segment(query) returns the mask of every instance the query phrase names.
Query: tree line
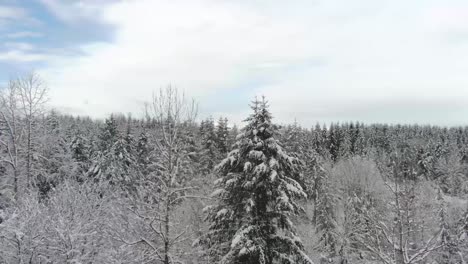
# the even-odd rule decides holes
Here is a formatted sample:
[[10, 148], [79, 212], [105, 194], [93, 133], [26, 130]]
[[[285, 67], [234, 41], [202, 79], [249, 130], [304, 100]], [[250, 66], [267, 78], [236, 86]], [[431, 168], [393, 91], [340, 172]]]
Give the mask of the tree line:
[[464, 263], [468, 255], [468, 154], [467, 150], [468, 128], [412, 125], [367, 124], [356, 122], [340, 123], [303, 128], [296, 122], [289, 124], [275, 124], [266, 98], [258, 98], [250, 103], [251, 113], [239, 128], [224, 117], [197, 120], [198, 104], [173, 87], [161, 88], [145, 106], [144, 118], [114, 114], [103, 120], [61, 114], [47, 108], [47, 87], [38, 75], [32, 74], [9, 82], [0, 97], [0, 257], [0, 263], [319, 263], [379, 263], [394, 264], [429, 263]]

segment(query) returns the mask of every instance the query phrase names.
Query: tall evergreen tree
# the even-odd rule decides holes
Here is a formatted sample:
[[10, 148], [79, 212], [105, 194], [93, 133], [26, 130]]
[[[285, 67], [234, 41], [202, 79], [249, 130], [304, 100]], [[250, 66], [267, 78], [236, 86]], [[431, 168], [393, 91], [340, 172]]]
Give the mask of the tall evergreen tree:
[[150, 158], [151, 148], [149, 147], [148, 140], [148, 136], [146, 132], [147, 131], [142, 131], [139, 136], [137, 141], [136, 154], [136, 160], [139, 171], [145, 176], [148, 175], [149, 171]]
[[125, 137], [123, 138], [126, 152], [134, 156], [136, 155], [136, 151], [135, 147], [136, 145], [134, 137], [132, 132], [132, 128], [131, 121], [130, 116], [127, 122], [127, 125]]
[[203, 126], [200, 129], [201, 135], [201, 143], [202, 147], [201, 154], [201, 158], [200, 163], [201, 161], [202, 172], [206, 174], [207, 173], [211, 172], [219, 158], [219, 152], [217, 146], [218, 139], [216, 134], [214, 122], [213, 118], [209, 118], [202, 123]]
[[133, 136], [131, 134], [130, 125], [127, 129], [127, 133], [123, 136], [118, 130], [115, 118], [112, 116], [108, 119], [106, 119], [105, 124], [99, 136], [100, 141], [98, 150], [94, 155], [95, 162], [88, 172], [88, 175], [96, 181], [108, 181], [112, 184], [117, 184], [126, 189], [129, 190], [136, 180], [138, 170], [136, 166], [137, 162], [135, 156]]
[[81, 182], [85, 180], [85, 177], [92, 163], [90, 155], [91, 148], [88, 140], [86, 139], [81, 131], [77, 130], [71, 141], [69, 148], [70, 148], [71, 155], [74, 161], [77, 165], [77, 169], [75, 177], [77, 181]]
[[340, 158], [345, 158], [349, 156], [350, 154], [351, 145], [350, 140], [350, 131], [348, 127], [348, 124], [342, 124], [339, 130], [340, 131], [340, 135], [339, 154]]
[[232, 128], [229, 131], [227, 142], [228, 152], [231, 150], [232, 150], [233, 146], [237, 140], [236, 139], [239, 132], [238, 128], [236, 124], [234, 124]]
[[285, 144], [285, 149], [289, 151], [291, 154], [296, 155], [303, 155], [304, 150], [304, 145], [302, 144], [304, 139], [304, 134], [302, 129], [298, 124], [296, 120], [295, 120], [293, 124], [286, 127], [286, 129], [283, 136]]
[[317, 153], [321, 155], [324, 155], [324, 139], [322, 133], [322, 128], [321, 128], [319, 123], [316, 123], [315, 127], [311, 132], [313, 136], [312, 139], [312, 147], [315, 151]]
[[363, 133], [363, 125], [358, 122], [357, 121], [355, 128], [355, 133], [354, 138], [355, 136], [354, 154], [359, 155], [364, 155], [365, 147], [365, 141]]
[[227, 154], [229, 149], [228, 142], [229, 133], [228, 122], [227, 118], [224, 118], [220, 117], [218, 121], [216, 130], [217, 136], [217, 146], [221, 154]]
[[117, 141], [119, 136], [119, 132], [117, 128], [117, 124], [115, 119], [113, 115], [112, 115], [107, 119], [105, 120], [105, 124], [100, 133], [99, 136], [100, 143], [98, 147], [100, 151], [104, 151], [112, 147], [116, 141]]
[[34, 184], [38, 189], [41, 198], [46, 198], [50, 190], [68, 178], [75, 175], [75, 167], [70, 149], [62, 136], [61, 128], [60, 128], [57, 115], [54, 111], [43, 120], [43, 123], [37, 125], [41, 128], [35, 141], [37, 146], [32, 153], [31, 174], [34, 180]]
[[260, 263], [264, 264], [281, 263], [312, 263], [305, 253], [302, 243], [295, 232], [293, 224], [290, 219], [290, 215], [300, 213], [303, 209], [295, 202], [295, 198], [307, 198], [301, 186], [302, 181], [300, 172], [301, 161], [294, 157], [289, 156], [274, 137], [276, 128], [271, 122], [272, 117], [268, 109], [267, 101], [263, 98], [262, 102], [255, 100], [251, 106], [253, 114], [245, 120], [248, 124], [242, 129], [234, 148], [217, 167], [217, 171], [223, 176], [216, 182], [220, 188], [212, 195], [218, 197], [218, 203], [208, 208], [208, 219], [211, 223], [209, 232], [200, 242], [208, 247], [208, 253], [213, 256], [220, 256], [220, 263]]
[[332, 123], [331, 125], [330, 123], [330, 127], [328, 135], [328, 147], [331, 157], [331, 158], [334, 162], [338, 161], [340, 153], [340, 136], [339, 125], [336, 125]]
[[338, 239], [336, 218], [334, 206], [336, 204], [337, 200], [330, 189], [330, 184], [327, 173], [323, 169], [318, 172], [315, 178], [315, 197], [314, 218], [316, 225], [316, 230], [319, 235], [319, 242], [318, 246], [332, 256], [336, 253]]

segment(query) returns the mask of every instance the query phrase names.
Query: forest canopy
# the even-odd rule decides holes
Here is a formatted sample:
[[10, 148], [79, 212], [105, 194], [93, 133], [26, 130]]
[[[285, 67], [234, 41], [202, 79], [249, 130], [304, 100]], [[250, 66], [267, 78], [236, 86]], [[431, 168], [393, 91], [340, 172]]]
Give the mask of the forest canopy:
[[330, 263], [373, 263], [396, 264], [437, 263], [465, 263], [468, 258], [468, 127], [448, 127], [399, 124], [367, 124], [360, 122], [333, 123], [306, 128], [297, 123], [279, 124], [274, 122], [274, 110], [265, 97], [254, 98], [250, 105], [250, 113], [239, 127], [223, 116], [198, 119], [198, 104], [173, 87], [159, 89], [147, 105], [144, 119], [115, 114], [103, 120], [62, 114], [48, 107], [48, 90], [40, 76], [32, 74], [10, 81], [0, 92], [0, 263]]

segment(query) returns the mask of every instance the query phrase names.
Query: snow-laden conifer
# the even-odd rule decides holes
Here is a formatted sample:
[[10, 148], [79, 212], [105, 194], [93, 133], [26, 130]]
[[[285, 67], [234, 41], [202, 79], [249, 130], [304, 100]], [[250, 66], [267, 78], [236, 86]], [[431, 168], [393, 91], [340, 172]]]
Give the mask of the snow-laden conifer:
[[322, 168], [316, 175], [314, 183], [314, 191], [316, 199], [315, 202], [314, 218], [316, 225], [316, 230], [319, 236], [319, 247], [324, 251], [328, 253], [332, 256], [336, 253], [337, 244], [338, 238], [336, 217], [334, 205], [336, 204], [337, 200], [330, 187], [330, 182], [327, 174]]
[[229, 129], [228, 124], [228, 120], [229, 119], [220, 117], [218, 121], [216, 129], [217, 139], [217, 146], [220, 152], [224, 154], [228, 152], [230, 146], [228, 146]]
[[296, 234], [295, 229], [290, 217], [301, 212], [302, 208], [296, 203], [296, 199], [307, 198], [301, 186], [300, 160], [289, 155], [275, 138], [275, 127], [271, 122], [272, 117], [268, 109], [268, 103], [263, 97], [262, 101], [255, 100], [251, 106], [253, 113], [245, 120], [247, 124], [240, 132], [233, 149], [228, 155], [216, 168], [221, 177], [216, 182], [219, 188], [213, 194], [217, 199], [218, 203], [208, 208], [208, 219], [211, 223], [208, 234], [200, 241], [209, 248], [208, 254], [216, 261], [223, 263], [312, 263], [305, 253], [302, 242]]

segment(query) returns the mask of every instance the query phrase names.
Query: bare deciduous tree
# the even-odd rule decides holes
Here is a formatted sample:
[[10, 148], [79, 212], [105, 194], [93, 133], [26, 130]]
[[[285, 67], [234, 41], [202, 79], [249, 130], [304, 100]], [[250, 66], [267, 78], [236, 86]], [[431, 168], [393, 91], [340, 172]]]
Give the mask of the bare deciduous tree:
[[[151, 142], [154, 146], [150, 154], [150, 171], [147, 176], [141, 175], [134, 194], [130, 197], [124, 197], [118, 202], [116, 211], [120, 211], [117, 224], [111, 227], [113, 238], [127, 246], [132, 246], [141, 251], [142, 261], [159, 261], [165, 264], [179, 263], [178, 257], [179, 253], [174, 253], [175, 246], [187, 240], [189, 228], [181, 225], [177, 215], [177, 209], [184, 200], [189, 197], [186, 193], [193, 188], [185, 184], [185, 180], [190, 173], [189, 154], [187, 150], [186, 134], [193, 124], [197, 111], [195, 102], [190, 102], [176, 88], [168, 87], [154, 94], [152, 102], [146, 106], [146, 119], [152, 119], [157, 123]], [[120, 233], [119, 230], [126, 230]]]
[[194, 101], [188, 102], [184, 94], [180, 94], [176, 88], [170, 86], [165, 89], [160, 89], [159, 93], [153, 95], [152, 109], [156, 120], [161, 126], [161, 139], [156, 141], [156, 149], [159, 153], [158, 164], [158, 176], [161, 188], [161, 197], [160, 202], [162, 206], [161, 210], [162, 218], [157, 233], [163, 241], [164, 245], [163, 254], [163, 263], [167, 264], [172, 263], [171, 254], [171, 248], [176, 244], [183, 240], [185, 231], [174, 235], [171, 229], [173, 220], [171, 216], [176, 205], [186, 198], [185, 193], [190, 187], [183, 186], [181, 177], [184, 172], [183, 163], [187, 154], [184, 148], [183, 129], [188, 129], [195, 119], [197, 114], [197, 106]]
[[[422, 183], [408, 178], [414, 171], [405, 167], [403, 161], [392, 162], [391, 171], [387, 173], [387, 177], [385, 184], [390, 191], [391, 198], [389, 202], [388, 215], [381, 215], [368, 211], [364, 212], [364, 218], [368, 224], [369, 228], [368, 232], [362, 232], [357, 236], [360, 243], [366, 250], [378, 258], [382, 263], [389, 264], [413, 264], [420, 263], [425, 260], [428, 256], [444, 246], [444, 242], [440, 238], [443, 230], [440, 228], [435, 229], [428, 226], [423, 217], [419, 216], [417, 208], [421, 206], [417, 199], [421, 196], [421, 189]], [[429, 233], [427, 239], [421, 239], [426, 233], [427, 230]]]
[[48, 89], [45, 83], [38, 74], [34, 73], [34, 72], [19, 78], [15, 81], [17, 86], [19, 101], [19, 105], [25, 122], [26, 142], [26, 177], [27, 187], [30, 187], [31, 181], [31, 163], [33, 147], [33, 130], [37, 117], [43, 113], [45, 104], [48, 100], [47, 93]]
[[0, 99], [0, 121], [2, 125], [2, 131], [0, 143], [8, 155], [0, 160], [11, 167], [13, 176], [13, 191], [16, 199], [20, 190], [20, 174], [19, 170], [20, 156], [20, 148], [22, 151], [23, 136], [27, 137], [23, 153], [25, 153], [26, 187], [30, 187], [33, 145], [34, 125], [38, 118], [42, 113], [47, 99], [47, 87], [40, 77], [36, 72], [11, 80], [5, 90], [3, 90]]
[[20, 117], [18, 101], [19, 101], [19, 91], [17, 82], [13, 80], [10, 80], [7, 87], [2, 92], [0, 96], [0, 118], [1, 126], [0, 143], [3, 149], [7, 154], [1, 158], [1, 162], [8, 165], [11, 168], [13, 176], [13, 191], [15, 199], [18, 199], [19, 187], [19, 146], [23, 131], [20, 122]]

